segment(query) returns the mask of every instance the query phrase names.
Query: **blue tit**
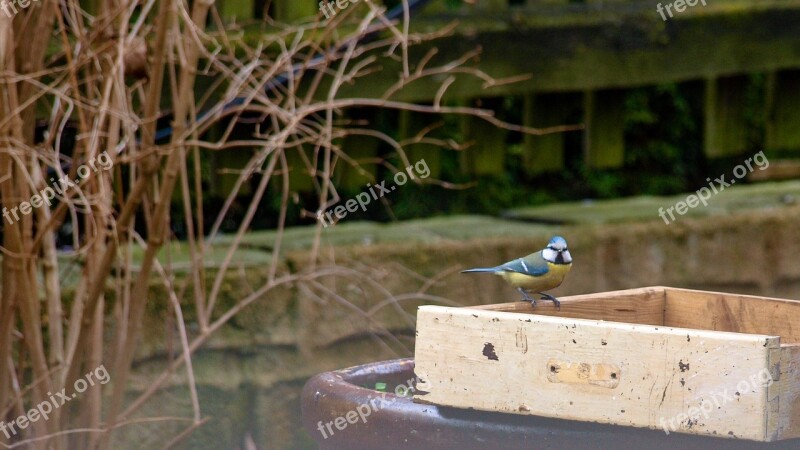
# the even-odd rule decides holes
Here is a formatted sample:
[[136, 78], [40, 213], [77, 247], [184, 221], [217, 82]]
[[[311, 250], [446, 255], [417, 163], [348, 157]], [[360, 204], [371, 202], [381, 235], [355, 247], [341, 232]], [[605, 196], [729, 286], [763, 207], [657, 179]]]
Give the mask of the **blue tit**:
[[558, 287], [563, 281], [566, 275], [571, 269], [572, 259], [567, 247], [567, 241], [562, 236], [554, 236], [543, 250], [492, 268], [476, 268], [462, 271], [462, 273], [492, 273], [503, 277], [503, 279], [518, 290], [526, 301], [530, 301], [532, 306], [536, 307], [536, 300], [529, 296], [528, 292], [540, 294], [542, 299], [550, 300], [560, 309], [560, 302], [554, 297], [543, 292]]

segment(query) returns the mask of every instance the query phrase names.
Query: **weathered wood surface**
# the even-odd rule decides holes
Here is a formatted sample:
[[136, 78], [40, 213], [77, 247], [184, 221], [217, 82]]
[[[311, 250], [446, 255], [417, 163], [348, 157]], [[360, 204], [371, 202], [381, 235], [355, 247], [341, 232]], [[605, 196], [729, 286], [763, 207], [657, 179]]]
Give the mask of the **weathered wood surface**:
[[419, 308], [416, 349], [416, 372], [419, 379], [417, 401], [439, 405], [643, 427], [677, 432], [766, 441], [800, 437], [800, 346], [790, 344], [796, 342], [800, 328], [800, 302], [723, 293], [654, 287], [562, 298], [561, 312], [547, 304], [533, 309], [523, 302], [465, 308], [425, 306]]
[[553, 304], [545, 300], [538, 303], [535, 309], [527, 302], [520, 302], [475, 306], [470, 308], [477, 309], [534, 314], [632, 323], [658, 325], [664, 324], [664, 306], [665, 296], [663, 287], [649, 287], [636, 289], [608, 292], [601, 294], [591, 294], [570, 296], [561, 298], [561, 309], [557, 310]]
[[771, 351], [771, 363], [778, 362], [779, 375], [775, 382], [768, 388], [769, 414], [767, 423], [768, 437], [774, 440], [800, 437], [800, 345], [784, 345], [780, 349]]
[[664, 324], [668, 326], [742, 333], [774, 335], [780, 335], [783, 344], [800, 343], [800, 301], [714, 292], [667, 288]]

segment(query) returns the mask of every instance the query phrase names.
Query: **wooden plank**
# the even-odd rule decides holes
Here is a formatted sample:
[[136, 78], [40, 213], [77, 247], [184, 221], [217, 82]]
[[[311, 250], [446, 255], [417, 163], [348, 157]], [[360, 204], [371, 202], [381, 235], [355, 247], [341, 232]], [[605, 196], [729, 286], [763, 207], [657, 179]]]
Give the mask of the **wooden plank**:
[[[379, 143], [377, 139], [373, 137], [359, 134], [353, 134], [335, 142], [340, 145], [343, 153], [347, 155], [347, 160], [341, 157], [337, 160], [334, 172], [338, 187], [348, 190], [362, 191], [367, 184], [375, 182], [378, 174], [378, 149]], [[357, 163], [355, 167], [352, 162]]]
[[[526, 172], [531, 175], [547, 172], [561, 170], [564, 165], [564, 133], [553, 133], [539, 136], [526, 134], [523, 138], [523, 158]], [[566, 94], [540, 94], [532, 93], [524, 96], [524, 115], [523, 122], [525, 126], [536, 128], [543, 128], [565, 124], [565, 105], [570, 97]]]
[[797, 107], [800, 102], [800, 70], [786, 70], [771, 73], [768, 78], [766, 97], [766, 122], [765, 145], [767, 150], [789, 150], [800, 151], [800, 127], [796, 126], [800, 118], [800, 111]]
[[562, 307], [559, 312], [551, 302], [543, 301], [538, 303], [535, 309], [527, 302], [518, 302], [475, 306], [468, 309], [477, 309], [575, 318], [655, 325], [664, 325], [665, 287], [647, 287], [643, 288], [582, 295], [568, 296], [559, 298]]
[[667, 326], [744, 333], [772, 335], [781, 336], [783, 344], [800, 343], [800, 301], [723, 293], [671, 288], [666, 288], [666, 309], [663, 323]]
[[741, 154], [747, 147], [747, 130], [745, 114], [745, 93], [748, 82], [746, 75], [706, 80], [705, 86], [704, 135], [704, 150], [706, 155], [712, 158]]
[[[303, 19], [307, 19], [316, 15], [319, 13], [318, 1], [313, 1], [307, 0], [303, 1], [295, 0], [277, 0], [275, 7], [277, 19], [284, 22], [292, 22]], [[355, 6], [342, 2], [343, 5], [348, 5], [344, 8]], [[326, 0], [327, 4], [330, 0]]]
[[[461, 116], [462, 132], [466, 141], [473, 145], [461, 153], [461, 164], [463, 172], [471, 176], [481, 176], [485, 175], [502, 176], [505, 172], [505, 161], [507, 130], [498, 127], [482, 119], [472, 116]], [[490, 99], [479, 99], [473, 106], [497, 111], [502, 109], [502, 99], [494, 98]]]
[[[288, 168], [290, 172], [289, 186], [292, 191], [303, 192], [313, 192], [315, 184], [306, 161], [313, 161], [313, 151], [309, 148], [296, 148], [287, 149], [285, 153]], [[300, 153], [301, 152], [305, 153], [305, 160]]]
[[[780, 337], [729, 333], [491, 311], [469, 308], [421, 306], [418, 313], [415, 371], [419, 379], [415, 401], [438, 405], [650, 428], [689, 433], [766, 441], [767, 387], [748, 382], [768, 365], [769, 351], [779, 348]], [[617, 367], [618, 386], [612, 388], [598, 384], [553, 382], [548, 380], [552, 359], [564, 362], [592, 367]]]
[[800, 437], [800, 345], [787, 345], [771, 352], [777, 357], [770, 361], [776, 363], [774, 381], [770, 386], [768, 392], [770, 403], [769, 414], [767, 424], [767, 430], [773, 432], [773, 440], [795, 438]]
[[623, 115], [625, 94], [623, 90], [603, 90], [601, 91], [590, 91], [585, 93], [585, 105], [584, 158], [588, 167], [599, 168], [614, 168], [624, 166], [624, 119]]
[[235, 20], [240, 21], [249, 19], [253, 19], [255, 0], [224, 0], [221, 2], [218, 1], [217, 7], [220, 12], [220, 14], [224, 20], [229, 21]]
[[435, 179], [440, 178], [442, 165], [442, 152], [445, 151], [442, 147], [433, 143], [421, 141], [424, 139], [441, 139], [446, 138], [433, 131], [428, 131], [428, 128], [436, 126], [443, 119], [434, 115], [418, 113], [406, 110], [402, 110], [399, 115], [399, 128], [398, 132], [408, 159], [411, 164], [424, 159], [430, 170], [430, 178]]
[[381, 142], [378, 138], [363, 133], [381, 127], [382, 122], [386, 121], [385, 112], [375, 108], [350, 109], [346, 113], [346, 119], [348, 134], [342, 138], [336, 138], [333, 142], [345, 157], [341, 156], [335, 159], [334, 172], [334, 180], [337, 188], [346, 190], [342, 194], [347, 195], [347, 191], [361, 191], [369, 183], [374, 183], [378, 176], [380, 158], [378, 153]]

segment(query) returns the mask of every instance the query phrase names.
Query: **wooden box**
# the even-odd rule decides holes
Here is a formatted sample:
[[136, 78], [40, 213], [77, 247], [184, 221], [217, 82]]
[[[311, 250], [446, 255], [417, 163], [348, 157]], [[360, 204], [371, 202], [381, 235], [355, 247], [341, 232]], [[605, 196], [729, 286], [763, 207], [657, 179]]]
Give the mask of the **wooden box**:
[[524, 302], [465, 308], [422, 306], [418, 311], [415, 370], [418, 380], [415, 401], [437, 405], [659, 429], [669, 433], [676, 432], [765, 441], [800, 437], [800, 301], [660, 287], [644, 288], [562, 298], [561, 311], [543, 300], [536, 309]]

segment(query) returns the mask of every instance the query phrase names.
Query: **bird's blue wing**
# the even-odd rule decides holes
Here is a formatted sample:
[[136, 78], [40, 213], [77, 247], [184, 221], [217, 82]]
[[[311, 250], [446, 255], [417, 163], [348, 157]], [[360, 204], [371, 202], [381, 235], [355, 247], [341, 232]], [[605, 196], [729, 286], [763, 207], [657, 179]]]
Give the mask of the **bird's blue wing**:
[[524, 258], [520, 258], [506, 263], [499, 267], [500, 270], [510, 271], [533, 276], [541, 276], [546, 274], [549, 270], [547, 263], [541, 256], [540, 254], [535, 254]]

